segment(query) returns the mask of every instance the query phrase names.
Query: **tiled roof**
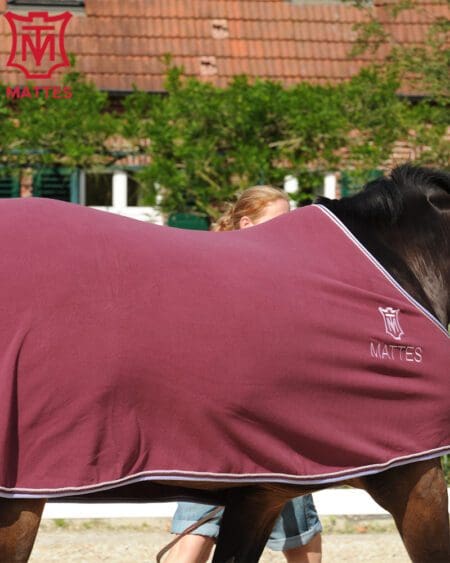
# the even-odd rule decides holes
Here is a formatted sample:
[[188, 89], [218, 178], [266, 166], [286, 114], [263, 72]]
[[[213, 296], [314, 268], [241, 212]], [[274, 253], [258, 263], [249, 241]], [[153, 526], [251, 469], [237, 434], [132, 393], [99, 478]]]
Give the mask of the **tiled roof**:
[[[364, 20], [363, 12], [346, 4], [332, 3], [318, 3], [296, 4], [281, 0], [85, 0], [85, 13], [74, 15], [66, 30], [66, 50], [77, 55], [77, 69], [85, 73], [102, 89], [113, 91], [130, 91], [134, 85], [148, 91], [163, 91], [164, 70], [163, 55], [171, 53], [175, 64], [183, 66], [187, 75], [196, 76], [220, 86], [225, 86], [233, 75], [244, 74], [282, 81], [286, 85], [305, 80], [321, 83], [343, 81], [356, 73], [374, 57], [369, 53], [354, 59], [348, 56], [355, 37], [354, 24]], [[449, 16], [445, 0], [420, 0], [420, 8], [402, 12], [391, 29], [397, 41], [404, 43], [416, 43], [422, 41], [429, 22], [438, 16]], [[26, 81], [20, 72], [5, 66], [11, 47], [11, 34], [8, 22], [0, 16], [0, 81], [9, 84], [22, 84]], [[391, 0], [380, 0], [375, 8], [384, 18]], [[0, 0], [0, 13], [6, 12], [6, 0]], [[49, 80], [35, 80], [35, 84], [48, 84]]]

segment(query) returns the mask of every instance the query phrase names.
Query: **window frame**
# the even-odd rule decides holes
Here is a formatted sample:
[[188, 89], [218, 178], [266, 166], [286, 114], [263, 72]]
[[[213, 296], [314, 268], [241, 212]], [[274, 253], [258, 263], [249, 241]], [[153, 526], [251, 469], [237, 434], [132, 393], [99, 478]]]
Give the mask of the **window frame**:
[[85, 0], [7, 0], [7, 7], [14, 8], [32, 7], [33, 8], [85, 8]]

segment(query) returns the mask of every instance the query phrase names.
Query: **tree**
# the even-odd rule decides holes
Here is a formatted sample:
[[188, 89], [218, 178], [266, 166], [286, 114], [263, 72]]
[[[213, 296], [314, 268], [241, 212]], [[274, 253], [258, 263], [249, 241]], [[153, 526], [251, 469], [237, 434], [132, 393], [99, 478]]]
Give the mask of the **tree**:
[[286, 175], [300, 177], [300, 201], [311, 199], [311, 193], [325, 171], [338, 169], [342, 165], [364, 170], [380, 166], [389, 156], [396, 140], [408, 130], [405, 115], [411, 108], [396, 95], [399, 84], [394, 73], [383, 73], [375, 69], [366, 69], [346, 84], [322, 86], [301, 83], [288, 89], [276, 82], [257, 80], [251, 81], [244, 76], [236, 77], [227, 88], [219, 88], [192, 78], [186, 80], [180, 68], [169, 67], [166, 84], [167, 96], [155, 96], [137, 91], [126, 100], [122, 133], [141, 151], [149, 154], [150, 162], [139, 175], [145, 190], [145, 199], [150, 204], [155, 204], [158, 192], [162, 208], [167, 211], [198, 211], [215, 218], [236, 191], [257, 183], [269, 183], [281, 186]]
[[[450, 52], [448, 48], [448, 35], [450, 24], [448, 17], [438, 15], [433, 16], [424, 4], [415, 0], [396, 0], [380, 4], [375, 10], [362, 0], [346, 0], [367, 13], [366, 21], [355, 25], [358, 37], [351, 54], [355, 56], [369, 50], [374, 56], [382, 48], [389, 50], [378, 70], [395, 75], [399, 83], [399, 92], [404, 95], [405, 112], [403, 122], [405, 132], [403, 138], [415, 152], [418, 163], [447, 167], [450, 148], [447, 132], [450, 124], [448, 111], [449, 87], [448, 69], [450, 65]], [[420, 44], [406, 44], [397, 40], [395, 30], [400, 19], [405, 12], [418, 15], [421, 21], [429, 26]], [[448, 1], [436, 2], [442, 6], [442, 14], [448, 7]]]
[[[236, 77], [228, 88], [221, 89], [195, 79], [184, 79], [181, 68], [171, 67], [168, 71], [166, 83], [167, 97], [157, 97], [138, 91], [125, 100], [125, 122], [123, 134], [128, 137], [132, 136], [136, 145], [149, 154], [151, 162], [140, 174], [141, 181], [147, 186], [146, 195], [148, 203], [154, 204], [158, 185], [163, 195], [161, 205], [164, 210], [179, 210], [193, 209], [216, 217], [223, 201], [229, 201], [237, 190], [255, 183], [282, 183], [286, 170], [280, 158], [282, 150], [277, 143], [285, 138], [286, 124], [282, 110], [285, 103], [286, 91], [277, 83], [259, 81], [251, 85], [246, 77]], [[143, 148], [142, 139], [148, 139], [149, 143]]]
[[101, 164], [111, 164], [115, 158], [108, 146], [108, 139], [118, 131], [117, 116], [108, 111], [108, 93], [101, 92], [92, 84], [88, 83], [82, 75], [73, 70], [64, 76], [63, 84], [72, 90], [72, 98], [56, 99], [51, 96], [34, 95], [33, 85], [27, 86], [32, 95], [16, 99], [9, 99], [4, 96], [0, 97], [0, 118], [2, 133], [0, 148], [0, 165], [4, 171], [13, 172], [27, 167], [56, 165], [81, 168]]

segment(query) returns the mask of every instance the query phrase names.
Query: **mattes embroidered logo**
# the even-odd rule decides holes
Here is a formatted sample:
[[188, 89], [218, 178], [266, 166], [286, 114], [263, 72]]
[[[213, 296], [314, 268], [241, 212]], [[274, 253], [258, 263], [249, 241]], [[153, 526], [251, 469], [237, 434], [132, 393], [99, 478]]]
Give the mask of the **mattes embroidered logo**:
[[[388, 360], [406, 362], [421, 363], [423, 359], [423, 350], [421, 346], [414, 346], [400, 343], [396, 344], [392, 343], [381, 342], [373, 338], [370, 342], [370, 353], [371, 357], [380, 360]], [[389, 307], [377, 307], [382, 317], [386, 334], [396, 341], [400, 341], [403, 335], [405, 334], [400, 324], [399, 317], [400, 310]]]
[[72, 16], [69, 12], [51, 16], [48, 12], [31, 12], [25, 15], [8, 12], [4, 15], [10, 24], [12, 35], [12, 46], [10, 55], [6, 66], [18, 68], [30, 79], [49, 79], [57, 68], [69, 66], [69, 62], [64, 45], [64, 34], [68, 23]]
[[378, 309], [382, 316], [384, 321], [385, 329], [386, 333], [396, 340], [401, 340], [401, 336], [405, 334], [400, 325], [399, 318], [399, 309], [393, 309], [392, 307], [388, 307], [384, 308], [380, 307]]

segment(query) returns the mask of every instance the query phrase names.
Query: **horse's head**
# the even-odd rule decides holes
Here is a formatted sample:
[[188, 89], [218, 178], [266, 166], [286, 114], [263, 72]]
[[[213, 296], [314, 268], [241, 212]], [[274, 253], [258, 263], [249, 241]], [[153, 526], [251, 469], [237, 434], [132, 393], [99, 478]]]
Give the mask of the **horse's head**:
[[450, 175], [442, 171], [408, 165], [404, 165], [394, 169], [388, 177], [382, 177], [367, 184], [362, 191], [355, 195], [341, 200], [330, 200], [326, 198], [320, 198], [316, 201], [327, 207], [337, 215], [353, 233], [399, 282], [414, 297], [447, 327], [450, 317]]

